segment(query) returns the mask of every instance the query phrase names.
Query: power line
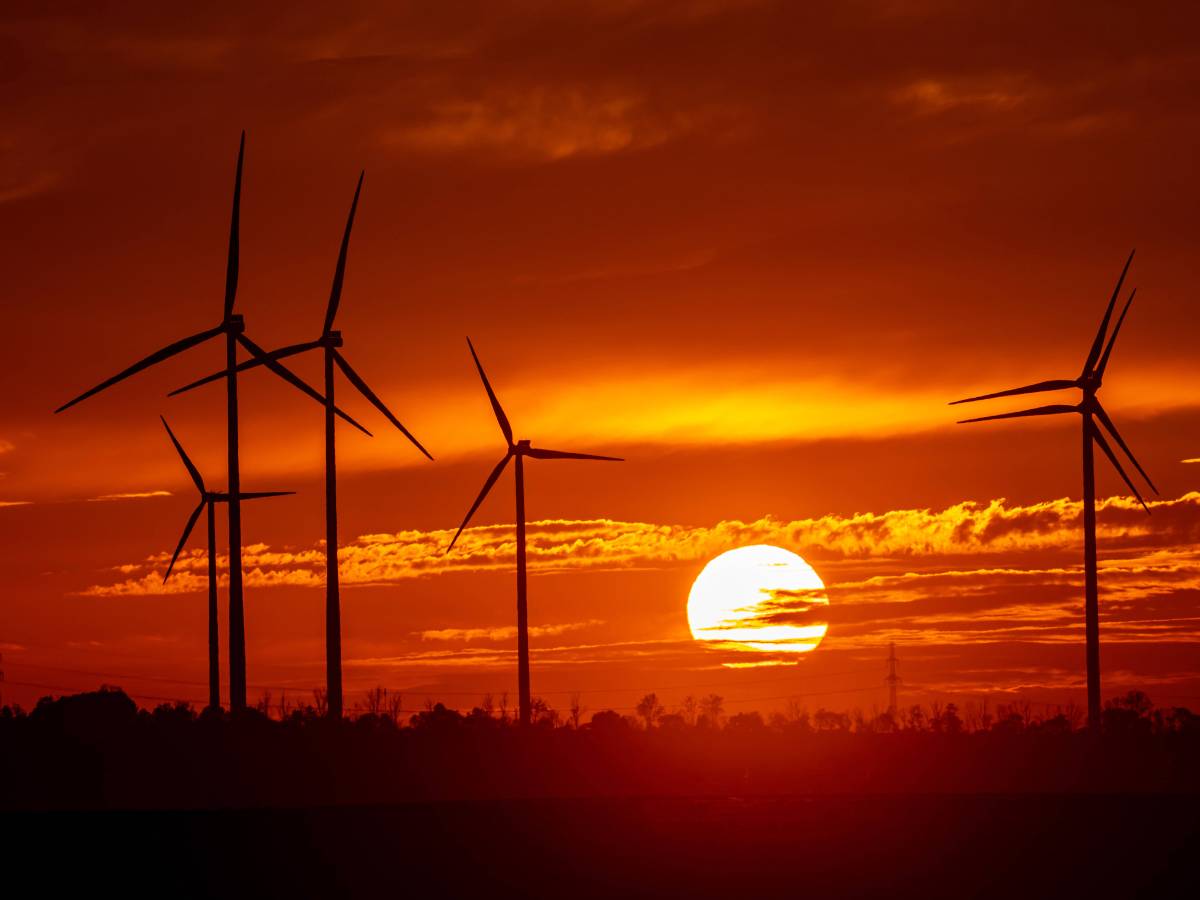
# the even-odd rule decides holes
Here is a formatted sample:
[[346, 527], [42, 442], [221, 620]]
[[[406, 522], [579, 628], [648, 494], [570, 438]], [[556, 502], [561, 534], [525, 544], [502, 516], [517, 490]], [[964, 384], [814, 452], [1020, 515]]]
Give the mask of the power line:
[[[183, 702], [197, 704], [205, 702], [197, 699], [151, 695], [130, 692], [120, 688], [128, 697], [149, 700], [156, 700], [166, 702]], [[69, 688], [64, 686], [41, 683], [17, 681], [7, 681], [8, 684], [66, 693], [76, 692], [80, 689], [73, 687]]]
[[[758, 679], [733, 685], [729, 681], [635, 687], [623, 687], [580, 689], [565, 689], [538, 691], [538, 695], [557, 695], [668, 692], [713, 688], [748, 687], [794, 681], [798, 676], [791, 675], [767, 679]], [[161, 676], [116, 673], [76, 669], [21, 661], [16, 664], [24, 667], [104, 678], [118, 678], [151, 681], [200, 687], [207, 686], [207, 682], [168, 678]], [[443, 696], [481, 696], [495, 693], [495, 689], [439, 689], [424, 691], [417, 688], [404, 689], [399, 692], [428, 693]], [[867, 674], [865, 669], [807, 674], [798, 677], [804, 680], [846, 677]], [[285, 685], [254, 683], [247, 686], [260, 690], [271, 690], [307, 692], [313, 689], [300, 685]], [[368, 693], [375, 688], [362, 688], [346, 693]]]

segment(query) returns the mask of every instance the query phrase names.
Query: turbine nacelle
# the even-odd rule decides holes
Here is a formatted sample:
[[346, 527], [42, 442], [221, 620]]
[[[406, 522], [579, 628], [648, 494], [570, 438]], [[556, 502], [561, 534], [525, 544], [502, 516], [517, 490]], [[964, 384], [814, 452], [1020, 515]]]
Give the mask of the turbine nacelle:
[[[239, 148], [230, 234], [225, 291], [224, 315], [218, 326], [176, 341], [151, 354], [57, 408], [54, 413], [59, 413], [129, 377], [221, 335], [233, 339], [261, 364], [266, 365], [279, 377], [321, 404], [325, 405], [325, 398], [319, 393], [246, 336], [244, 316], [233, 312], [237, 289], [240, 253], [240, 201], [244, 154], [245, 136], [243, 131]], [[360, 425], [340, 410], [335, 410], [341, 417], [363, 430]], [[215, 378], [230, 377], [229, 371], [222, 371]]]
[[1104, 436], [1103, 431], [1107, 431], [1154, 492], [1160, 493], [1131, 451], [1097, 397], [1114, 346], [1127, 313], [1136, 294], [1136, 288], [1131, 292], [1110, 334], [1108, 328], [1120, 292], [1134, 254], [1130, 253], [1113, 291], [1079, 378], [1044, 381], [1020, 387], [953, 401], [952, 405], [1004, 397], [1078, 388], [1084, 394], [1077, 405], [1055, 404], [1018, 411], [959, 420], [959, 424], [1005, 419], [1073, 413], [1082, 413], [1088, 438], [1098, 445], [1146, 511], [1151, 512]]
[[488, 379], [471, 341], [467, 338], [468, 345], [497, 421], [507, 445], [507, 451], [488, 476], [484, 485], [445, 552], [450, 551], [467, 525], [502, 473], [509, 460], [514, 457], [540, 459], [570, 459], [600, 461], [625, 461], [621, 458], [533, 447], [530, 439], [515, 440], [511, 425]]
[[[318, 349], [332, 355], [333, 361], [358, 392], [374, 406], [423, 454], [432, 461], [432, 456], [398, 419], [352, 367], [340, 350], [343, 345], [342, 333], [333, 327], [343, 288], [349, 243], [363, 179], [361, 173], [341, 242], [328, 306], [321, 334], [315, 340], [287, 346], [268, 352], [248, 343], [243, 337], [238, 339], [250, 349], [252, 358], [237, 365], [235, 371], [243, 371], [263, 365], [278, 373], [282, 369], [281, 360]], [[229, 369], [211, 374], [170, 392], [170, 397], [229, 376]], [[371, 432], [334, 404], [333, 410], [336, 415], [368, 436], [372, 436]], [[327, 406], [328, 402], [324, 396], [309, 389], [300, 388]]]
[[[159, 416], [182, 462], [198, 492], [201, 499], [190, 515], [173, 555], [163, 580], [164, 585], [168, 579], [201, 513], [208, 507], [211, 528], [212, 504], [219, 502], [230, 502], [234, 496], [229, 492], [210, 491], [206, 486], [201, 474], [186, 452], [163, 416]], [[290, 491], [268, 491], [266, 492], [240, 492], [236, 495], [238, 500], [252, 500], [295, 494]]]

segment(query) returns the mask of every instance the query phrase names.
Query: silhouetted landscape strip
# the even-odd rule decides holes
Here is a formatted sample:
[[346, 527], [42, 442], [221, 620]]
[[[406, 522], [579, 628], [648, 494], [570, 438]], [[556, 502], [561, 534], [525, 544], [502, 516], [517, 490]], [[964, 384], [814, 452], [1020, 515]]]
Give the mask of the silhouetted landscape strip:
[[654, 694], [641, 698], [634, 717], [599, 709], [585, 724], [575, 708], [566, 720], [538, 701], [529, 727], [489, 702], [464, 715], [436, 703], [402, 719], [400, 705], [377, 693], [372, 710], [354, 719], [332, 718], [309, 703], [276, 720], [253, 708], [230, 713], [169, 703], [142, 711], [124, 690], [105, 689], [59, 698], [43, 697], [28, 714], [18, 707], [0, 708], [0, 767], [22, 774], [0, 794], [0, 809], [181, 809], [320, 806], [332, 804], [559, 797], [776, 797], [794, 794], [970, 792], [1039, 793], [1200, 792], [1200, 717], [1183, 707], [1157, 707], [1138, 690], [1105, 703], [1101, 731], [1078, 727], [1085, 711], [1073, 705], [1041, 716], [1027, 703], [961, 708], [952, 703], [907, 707], [897, 716], [789, 708], [765, 718], [756, 711], [726, 714], [716, 694], [668, 714]]

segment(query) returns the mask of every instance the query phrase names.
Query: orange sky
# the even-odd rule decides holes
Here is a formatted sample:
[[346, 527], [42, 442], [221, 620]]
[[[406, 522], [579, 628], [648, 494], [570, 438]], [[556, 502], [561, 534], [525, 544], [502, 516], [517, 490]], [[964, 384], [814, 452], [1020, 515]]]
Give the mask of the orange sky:
[[[256, 341], [271, 346], [316, 337], [353, 179], [367, 169], [339, 322], [353, 363], [439, 460], [429, 465], [362, 402], [346, 402], [379, 436], [339, 435], [347, 683], [469, 703], [485, 691], [515, 691], [510, 530], [481, 527], [452, 560], [438, 554], [503, 447], [462, 338], [470, 333], [519, 434], [553, 446], [628, 456], [621, 467], [531, 463], [526, 486], [532, 537], [533, 690], [560, 707], [578, 689], [589, 707], [630, 706], [649, 688], [668, 701], [710, 690], [763, 710], [794, 696], [813, 706], [883, 705], [886, 642], [896, 640], [910, 698], [1079, 700], [1083, 668], [1077, 422], [1007, 423], [956, 429], [947, 399], [1077, 372], [1124, 256], [1137, 245], [1131, 280], [1139, 289], [1102, 397], [1163, 493], [1151, 519], [1114, 500], [1101, 513], [1103, 667], [1109, 693], [1129, 685], [1200, 706], [1200, 463], [1196, 353], [1197, 14], [1185, 5], [1014, 5], [692, 3], [612, 3], [295, 5], [290, 13], [160, 9], [43, 12], [40, 4], [9, 4], [0, 16], [0, 231], [11, 339], [0, 380], [0, 664], [14, 700], [111, 681], [146, 696], [204, 697], [204, 594], [186, 566], [173, 594], [149, 592], [192, 504], [191, 488], [156, 418], [164, 412], [211, 482], [224, 481], [222, 404], [219, 388], [167, 400], [164, 392], [220, 365], [217, 348], [196, 350], [57, 417], [49, 410], [154, 348], [218, 322], [236, 135], [248, 130], [239, 306]], [[315, 405], [258, 372], [243, 380], [243, 464], [247, 488], [294, 488], [300, 495], [246, 510], [249, 683], [303, 693], [322, 680], [320, 414]], [[798, 666], [732, 670], [689, 639], [684, 605], [691, 580], [715, 553], [759, 541], [800, 552], [830, 586], [831, 632]], [[511, 475], [475, 519], [483, 527], [512, 523]], [[1118, 478], [1100, 466], [1100, 496], [1120, 494]]]

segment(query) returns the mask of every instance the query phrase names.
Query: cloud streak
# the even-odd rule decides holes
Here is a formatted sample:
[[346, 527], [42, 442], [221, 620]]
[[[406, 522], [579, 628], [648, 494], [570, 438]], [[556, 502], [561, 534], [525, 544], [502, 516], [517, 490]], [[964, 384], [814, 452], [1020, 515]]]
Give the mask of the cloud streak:
[[[931, 564], [942, 558], [995, 557], [1005, 554], [1074, 551], [1080, 540], [1081, 503], [1066, 498], [1021, 506], [999, 499], [984, 503], [966, 501], [940, 510], [910, 509], [785, 521], [767, 517], [750, 522], [731, 520], [708, 526], [685, 526], [608, 520], [541, 520], [527, 525], [527, 553], [531, 572], [546, 573], [570, 570], [621, 570], [667, 568], [703, 561], [731, 548], [753, 544], [773, 544], [797, 550], [808, 559], [834, 565], [857, 562], [921, 561]], [[515, 561], [515, 536], [511, 525], [492, 525], [467, 529], [453, 553], [445, 554], [452, 530], [410, 531], [362, 535], [338, 551], [342, 583], [348, 586], [384, 585], [441, 574], [508, 570]], [[1200, 543], [1200, 493], [1191, 492], [1176, 499], [1152, 502], [1153, 517], [1147, 517], [1132, 498], [1114, 496], [1099, 503], [1099, 537], [1108, 552], [1133, 553]], [[298, 550], [255, 544], [244, 548], [247, 585], [317, 587], [323, 584], [324, 555], [319, 546]], [[93, 596], [121, 596], [183, 592], [203, 589], [204, 553], [197, 550], [182, 555], [176, 567], [180, 577], [163, 587], [160, 576], [170, 558], [166, 552], [116, 568], [130, 578], [115, 584], [94, 584], [82, 593]]]
[[[514, 626], [499, 626], [488, 628], [453, 628], [426, 630], [419, 633], [421, 641], [459, 641], [468, 642], [478, 640], [494, 641], [509, 640], [516, 637], [518, 629]], [[555, 636], [604, 624], [602, 620], [591, 619], [586, 621], [548, 625], [537, 625], [529, 626], [528, 630], [531, 637]]]
[[132, 492], [126, 492], [103, 494], [93, 498], [88, 498], [88, 502], [106, 502], [133, 499], [143, 499], [173, 496], [171, 492], [164, 490], [152, 490], [154, 491]]

